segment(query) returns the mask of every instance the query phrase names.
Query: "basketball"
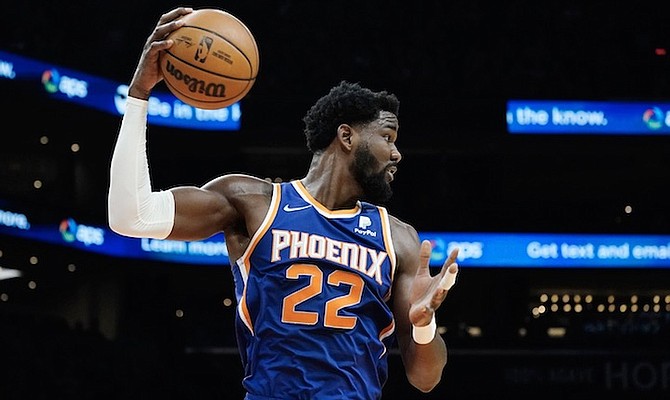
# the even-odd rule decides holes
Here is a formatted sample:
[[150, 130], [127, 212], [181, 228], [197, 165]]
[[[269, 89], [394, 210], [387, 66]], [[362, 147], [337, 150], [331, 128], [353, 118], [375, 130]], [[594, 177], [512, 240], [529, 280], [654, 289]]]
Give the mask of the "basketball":
[[191, 106], [208, 110], [224, 108], [240, 100], [247, 95], [255, 82], [259, 68], [259, 53], [256, 41], [248, 27], [238, 18], [223, 10], [208, 8], [196, 10], [184, 17], [184, 25], [171, 33], [167, 38], [174, 41], [173, 45], [160, 55], [160, 68], [167, 87], [178, 99]]

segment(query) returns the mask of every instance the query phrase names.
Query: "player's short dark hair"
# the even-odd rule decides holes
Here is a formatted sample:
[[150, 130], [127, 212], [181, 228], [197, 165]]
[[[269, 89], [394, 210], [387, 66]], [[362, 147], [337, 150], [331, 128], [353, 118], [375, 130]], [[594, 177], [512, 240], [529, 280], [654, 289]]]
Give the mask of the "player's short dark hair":
[[305, 125], [304, 132], [309, 150], [314, 153], [318, 152], [326, 148], [336, 136], [338, 126], [343, 123], [352, 125], [369, 123], [378, 118], [380, 111], [389, 111], [397, 116], [399, 109], [399, 101], [395, 95], [384, 91], [375, 92], [356, 83], [341, 81], [338, 85], [333, 87], [327, 94], [319, 99], [307, 112], [303, 119]]

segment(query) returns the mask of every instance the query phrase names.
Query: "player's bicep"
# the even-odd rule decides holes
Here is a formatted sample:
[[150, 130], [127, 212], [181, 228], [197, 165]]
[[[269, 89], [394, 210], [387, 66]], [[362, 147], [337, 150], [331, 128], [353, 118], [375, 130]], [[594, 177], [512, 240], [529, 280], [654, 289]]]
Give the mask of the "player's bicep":
[[172, 189], [175, 199], [175, 223], [170, 238], [180, 240], [194, 240], [206, 238], [224, 230], [228, 226], [232, 224], [238, 217], [237, 210], [232, 206], [230, 201], [222, 193], [204, 188], [190, 187], [181, 187]]

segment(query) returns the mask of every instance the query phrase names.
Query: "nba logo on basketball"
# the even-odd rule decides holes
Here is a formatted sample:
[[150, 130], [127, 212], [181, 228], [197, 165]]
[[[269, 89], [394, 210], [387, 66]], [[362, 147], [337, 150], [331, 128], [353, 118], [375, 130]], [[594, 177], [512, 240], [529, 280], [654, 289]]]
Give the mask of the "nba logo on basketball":
[[209, 53], [213, 42], [212, 38], [207, 36], [203, 36], [200, 41], [194, 57], [197, 62], [204, 63], [207, 57]]

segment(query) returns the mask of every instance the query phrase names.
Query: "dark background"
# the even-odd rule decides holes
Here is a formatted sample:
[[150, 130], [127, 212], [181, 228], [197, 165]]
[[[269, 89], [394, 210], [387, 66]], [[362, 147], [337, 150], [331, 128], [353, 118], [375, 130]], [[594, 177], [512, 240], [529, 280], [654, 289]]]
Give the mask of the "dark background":
[[[668, 2], [485, 1], [287, 1], [193, 2], [193, 7], [221, 7], [242, 19], [255, 35], [261, 54], [259, 79], [243, 102], [241, 132], [196, 132], [150, 126], [148, 149], [154, 187], [165, 188], [179, 184], [201, 184], [220, 174], [243, 171], [262, 177], [289, 179], [303, 176], [311, 159], [305, 148], [301, 119], [308, 107], [343, 78], [397, 94], [401, 101], [399, 147], [403, 155], [389, 210], [421, 231], [571, 232], [578, 233], [670, 233], [667, 182], [670, 169], [670, 141], [667, 136], [508, 135], [505, 130], [505, 100], [514, 99], [669, 101], [669, 56], [655, 54], [658, 48], [669, 49]], [[0, 398], [142, 398], [152, 396], [207, 399], [240, 398], [240, 365], [232, 333], [233, 307], [224, 300], [234, 299], [229, 269], [118, 260], [0, 236], [0, 265], [23, 270], [23, 277], [0, 282], [0, 327], [4, 358]], [[570, 393], [572, 398], [601, 398], [605, 393], [654, 398], [668, 397], [668, 301], [670, 274], [664, 270], [463, 268], [459, 281], [439, 313], [451, 356], [442, 385], [424, 396], [407, 384], [397, 353], [393, 353], [385, 398], [477, 398], [513, 394], [517, 397], [549, 398]], [[51, 101], [26, 83], [2, 82], [4, 127], [0, 139], [0, 198], [20, 205], [46, 220], [56, 215], [73, 215], [84, 224], [105, 226], [109, 161], [120, 118], [70, 104]], [[6, 5], [0, 32], [0, 49], [122, 82], [129, 82], [145, 40], [161, 14], [179, 3], [154, 1], [54, 2], [27, 0]], [[535, 319], [531, 313], [542, 293], [568, 294], [571, 300], [591, 294], [596, 300], [585, 314], [558, 313]], [[595, 303], [631, 306], [635, 295], [639, 304], [660, 304], [660, 312], [597, 312]], [[567, 327], [565, 338], [547, 338], [547, 326]], [[471, 336], [472, 326], [481, 328], [482, 336]], [[38, 191], [32, 185], [36, 178], [44, 183]]]

